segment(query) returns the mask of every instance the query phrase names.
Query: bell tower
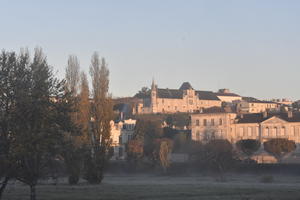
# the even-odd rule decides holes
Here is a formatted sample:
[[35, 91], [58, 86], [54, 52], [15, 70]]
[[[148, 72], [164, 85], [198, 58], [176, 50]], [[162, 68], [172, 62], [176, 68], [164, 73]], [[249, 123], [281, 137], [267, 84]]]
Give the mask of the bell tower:
[[151, 92], [151, 107], [152, 113], [157, 113], [157, 85], [155, 83], [154, 78], [152, 79]]

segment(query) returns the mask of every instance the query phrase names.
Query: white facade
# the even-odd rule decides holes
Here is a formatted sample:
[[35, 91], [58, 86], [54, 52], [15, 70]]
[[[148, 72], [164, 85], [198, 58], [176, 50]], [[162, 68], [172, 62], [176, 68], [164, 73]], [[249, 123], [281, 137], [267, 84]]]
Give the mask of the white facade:
[[126, 145], [130, 139], [132, 139], [134, 132], [136, 121], [137, 120], [129, 119], [127, 120], [125, 120], [118, 122], [111, 121], [111, 141], [112, 141], [111, 145], [114, 149], [114, 154], [112, 159], [123, 159], [126, 157], [126, 153], [125, 151]]

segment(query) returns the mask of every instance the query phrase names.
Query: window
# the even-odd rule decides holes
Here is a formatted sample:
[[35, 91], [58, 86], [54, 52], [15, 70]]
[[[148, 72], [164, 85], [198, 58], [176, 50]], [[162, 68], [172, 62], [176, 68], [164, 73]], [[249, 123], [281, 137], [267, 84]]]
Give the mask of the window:
[[281, 127], [281, 136], [285, 136], [285, 127]]
[[192, 105], [193, 105], [193, 100], [189, 100], [189, 104]]
[[132, 138], [132, 135], [128, 135], [128, 140], [129, 142]]
[[270, 132], [268, 127], [266, 127], [265, 130], [265, 136], [269, 136], [269, 132]]
[[279, 129], [276, 127], [274, 127], [274, 136], [277, 137], [279, 136]]
[[219, 119], [219, 125], [222, 125], [222, 119]]
[[249, 138], [250, 137], [252, 136], [252, 127], [248, 127], [247, 133]]
[[244, 134], [244, 130], [243, 127], [240, 127], [239, 130], [239, 135], [241, 138]]
[[296, 136], [295, 133], [295, 128], [293, 127], [291, 127], [291, 131], [289, 132], [291, 132], [291, 136]]
[[214, 119], [211, 119], [211, 125], [214, 126]]
[[200, 122], [197, 118], [196, 122], [196, 126], [199, 126], [200, 124]]
[[204, 119], [203, 121], [203, 125], [206, 126], [207, 126], [207, 119]]

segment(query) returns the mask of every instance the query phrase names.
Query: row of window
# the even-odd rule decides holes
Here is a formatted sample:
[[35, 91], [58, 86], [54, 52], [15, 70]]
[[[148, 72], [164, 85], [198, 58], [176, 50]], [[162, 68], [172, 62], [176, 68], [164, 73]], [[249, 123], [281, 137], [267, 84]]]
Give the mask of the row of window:
[[196, 121], [196, 126], [200, 126], [201, 125], [206, 126], [211, 125], [209, 126], [221, 125], [223, 124], [223, 120], [221, 118], [218, 120], [218, 124], [215, 123], [215, 119], [210, 119], [210, 121], [207, 119], [203, 119], [203, 120], [202, 124], [198, 118]]
[[203, 140], [207, 139], [207, 140], [215, 138], [222, 139], [220, 138], [224, 138], [225, 135], [222, 134], [224, 134], [223, 130], [218, 130], [220, 131], [216, 131], [208, 132], [200, 133], [200, 131], [196, 131], [196, 140], [198, 140], [198, 141], [203, 139]]

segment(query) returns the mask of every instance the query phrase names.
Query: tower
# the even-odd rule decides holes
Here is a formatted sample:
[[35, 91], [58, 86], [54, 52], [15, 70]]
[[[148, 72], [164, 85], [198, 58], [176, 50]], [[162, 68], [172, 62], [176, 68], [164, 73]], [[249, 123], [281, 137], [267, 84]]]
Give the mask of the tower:
[[157, 85], [155, 85], [155, 83], [154, 79], [152, 79], [151, 92], [151, 109], [152, 113], [157, 113]]

